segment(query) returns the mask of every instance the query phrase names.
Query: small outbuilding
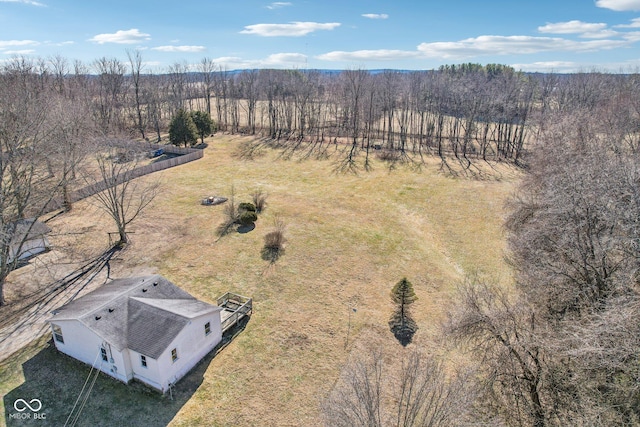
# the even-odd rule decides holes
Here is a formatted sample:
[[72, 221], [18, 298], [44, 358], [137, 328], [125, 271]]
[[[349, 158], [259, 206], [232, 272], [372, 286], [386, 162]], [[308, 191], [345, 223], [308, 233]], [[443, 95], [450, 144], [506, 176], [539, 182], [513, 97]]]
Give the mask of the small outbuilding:
[[58, 350], [83, 362], [96, 367], [106, 374], [126, 383], [134, 378], [164, 393], [190, 370], [222, 340], [221, 312], [224, 308], [198, 300], [160, 275], [117, 279], [53, 311], [53, 315], [48, 321], [51, 326], [55, 344]]
[[51, 232], [51, 228], [44, 223], [33, 219], [22, 219], [8, 225], [14, 229], [8, 231], [11, 236], [10, 244], [7, 262], [9, 264], [16, 260], [22, 260], [46, 251], [50, 249], [50, 244], [46, 235]]

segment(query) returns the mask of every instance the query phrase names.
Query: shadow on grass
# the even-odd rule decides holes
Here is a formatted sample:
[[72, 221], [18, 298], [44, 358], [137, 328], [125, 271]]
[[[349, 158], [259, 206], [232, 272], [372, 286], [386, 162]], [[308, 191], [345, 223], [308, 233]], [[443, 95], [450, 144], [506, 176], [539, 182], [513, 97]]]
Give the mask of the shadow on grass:
[[[172, 397], [160, 393], [140, 383], [133, 381], [126, 385], [100, 372], [77, 420], [76, 426], [166, 426], [193, 395], [202, 383], [206, 371], [214, 357], [221, 351], [247, 326], [248, 316], [224, 334], [221, 343], [198, 363], [191, 371], [176, 384], [172, 391]], [[64, 426], [71, 413], [79, 394], [89, 375], [91, 367], [57, 351], [53, 342], [49, 339], [40, 351], [31, 357], [26, 349], [17, 353], [13, 357], [30, 357], [21, 364], [25, 382], [7, 393], [3, 398], [5, 412], [4, 416], [7, 427], [14, 426]], [[25, 406], [24, 402], [30, 403], [33, 409]], [[38, 411], [38, 406], [37, 398], [42, 404]], [[77, 407], [84, 404], [81, 399]]]
[[255, 227], [255, 223], [250, 223], [252, 224], [241, 225], [237, 227], [237, 232], [241, 234], [245, 234], [254, 230], [256, 226]]
[[279, 258], [283, 255], [285, 251], [284, 248], [275, 247], [269, 246], [264, 246], [261, 251], [261, 258], [265, 261], [269, 262], [269, 264], [275, 264]]
[[[105, 268], [109, 271], [109, 261], [123, 249], [114, 246], [108, 249], [82, 266], [56, 281], [40, 288], [33, 292], [20, 294], [16, 300], [0, 308], [0, 362], [10, 352], [12, 342], [18, 338], [18, 342], [26, 342], [34, 335], [30, 328], [39, 323], [43, 329], [47, 327], [43, 321], [54, 308], [63, 305], [77, 297]], [[20, 336], [28, 334], [25, 340], [20, 340]]]

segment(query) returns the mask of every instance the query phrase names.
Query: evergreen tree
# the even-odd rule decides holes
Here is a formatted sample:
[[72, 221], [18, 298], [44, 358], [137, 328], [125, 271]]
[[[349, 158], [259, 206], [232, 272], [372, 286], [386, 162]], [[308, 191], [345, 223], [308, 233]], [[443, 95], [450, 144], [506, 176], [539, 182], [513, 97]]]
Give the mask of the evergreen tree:
[[391, 299], [396, 304], [396, 308], [389, 322], [390, 329], [398, 341], [404, 346], [410, 343], [418, 327], [416, 323], [412, 318], [409, 311], [409, 305], [417, 300], [412, 284], [405, 278], [404, 278], [393, 287], [391, 294]]
[[213, 121], [208, 113], [203, 111], [195, 111], [191, 113], [191, 117], [196, 127], [198, 136], [201, 138], [201, 142], [204, 143], [204, 137], [212, 134], [215, 130], [215, 125]]
[[197, 141], [198, 130], [190, 114], [184, 110], [180, 109], [170, 123], [169, 134], [170, 142], [175, 145], [184, 144], [185, 148], [188, 145], [194, 145]]

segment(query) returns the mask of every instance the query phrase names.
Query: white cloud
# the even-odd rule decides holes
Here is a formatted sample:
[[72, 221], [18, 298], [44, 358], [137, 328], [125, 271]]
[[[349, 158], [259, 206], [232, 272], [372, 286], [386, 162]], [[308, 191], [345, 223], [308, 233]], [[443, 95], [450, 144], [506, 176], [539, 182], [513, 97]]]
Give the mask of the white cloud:
[[31, 40], [0, 40], [0, 50], [2, 50], [6, 49], [10, 47], [31, 46], [36, 46], [40, 44], [39, 42]]
[[29, 55], [35, 53], [35, 50], [31, 49], [25, 49], [23, 50], [8, 50], [1, 52], [8, 55]]
[[388, 19], [389, 15], [387, 14], [378, 14], [369, 13], [365, 14], [362, 14], [363, 17], [371, 19]]
[[423, 43], [418, 46], [418, 50], [427, 57], [444, 58], [467, 58], [485, 55], [531, 54], [539, 52], [562, 51], [583, 52], [605, 50], [626, 46], [630, 42], [623, 40], [603, 40], [575, 41], [559, 38], [523, 36], [494, 36], [486, 35], [454, 42], [445, 42]]
[[577, 20], [572, 20], [572, 21], [553, 23], [547, 23], [546, 25], [538, 27], [538, 31], [542, 33], [563, 34], [579, 34], [581, 38], [600, 39], [618, 36], [620, 34], [613, 30], [607, 28], [607, 24], [603, 23], [587, 23]]
[[151, 39], [150, 35], [145, 33], [141, 33], [138, 29], [132, 29], [128, 30], [120, 30], [115, 33], [110, 34], [108, 33], [103, 34], [99, 34], [88, 40], [100, 44], [108, 43], [127, 44], [133, 44], [143, 42]]
[[624, 24], [616, 25], [613, 27], [618, 28], [640, 28], [640, 18], [635, 18], [633, 19], [632, 19], [630, 24]]
[[288, 2], [274, 2], [269, 5], [265, 7], [268, 9], [276, 9], [289, 6], [292, 6], [292, 3]]
[[213, 59], [214, 63], [222, 68], [227, 70], [242, 69], [267, 68], [280, 68], [284, 69], [299, 68], [305, 65], [307, 60], [307, 56], [299, 53], [277, 53], [261, 59], [248, 60], [237, 57], [221, 57]]
[[640, 36], [640, 32], [623, 34], [623, 39], [614, 40], [610, 39], [577, 41], [561, 38], [522, 36], [494, 36], [488, 35], [452, 42], [433, 42], [420, 44], [415, 51], [399, 50], [385, 50], [334, 51], [316, 56], [319, 60], [351, 62], [374, 61], [394, 61], [408, 59], [426, 59], [433, 58], [451, 60], [460, 60], [489, 55], [511, 55], [532, 54], [542, 52], [590, 52], [613, 49], [627, 46], [634, 42]]
[[538, 62], [523, 64], [510, 64], [514, 69], [529, 72], [543, 72], [566, 73], [589, 72], [629, 73], [637, 73], [640, 68], [640, 59], [621, 62], [607, 62], [606, 64], [590, 63], [567, 62], [561, 61]]
[[64, 46], [76, 44], [75, 43], [74, 41], [70, 41], [56, 42], [49, 40], [45, 41], [42, 44], [50, 46], [54, 46], [59, 47]]
[[604, 30], [608, 25], [604, 23], [587, 23], [577, 20], [571, 20], [573, 21], [554, 23], [547, 23], [546, 25], [538, 27], [538, 31], [542, 33], [565, 34], [571, 34], [592, 33]]
[[632, 32], [628, 32], [623, 34], [622, 37], [630, 42], [635, 42], [640, 41], [640, 31], [636, 31]]
[[358, 62], [365, 61], [393, 61], [414, 58], [418, 58], [421, 56], [419, 52], [415, 51], [391, 50], [379, 49], [381, 50], [362, 50], [349, 52], [343, 51], [335, 51], [322, 54], [316, 57], [321, 60], [332, 61]]
[[253, 34], [266, 37], [284, 36], [295, 37], [303, 36], [312, 32], [320, 30], [332, 30], [342, 24], [338, 23], [327, 23], [305, 22], [293, 22], [286, 24], [257, 24], [245, 26], [245, 29], [239, 32], [245, 34]]
[[567, 72], [573, 72], [581, 68], [580, 64], [574, 62], [564, 61], [542, 61], [540, 62], [529, 63], [523, 64], [510, 64], [514, 69], [523, 71], [528, 72], [554, 72], [558, 73]]
[[299, 53], [279, 53], [270, 55], [262, 61], [265, 64], [277, 66], [291, 64], [303, 64], [307, 61], [307, 56]]
[[169, 45], [165, 46], [160, 46], [152, 48], [152, 50], [167, 52], [179, 52], [194, 53], [206, 51], [206, 47], [202, 46], [186, 46], [188, 45], [178, 46]]
[[584, 38], [593, 39], [601, 39], [615, 37], [620, 35], [620, 33], [616, 31], [609, 29], [605, 29], [603, 30], [592, 32], [587, 32], [580, 35], [580, 37]]
[[596, 0], [596, 6], [599, 7], [609, 9], [616, 11], [640, 11], [640, 0]]
[[30, 0], [0, 0], [0, 2], [11, 3], [20, 3], [35, 6], [45, 7], [46, 5], [42, 3], [36, 1]]

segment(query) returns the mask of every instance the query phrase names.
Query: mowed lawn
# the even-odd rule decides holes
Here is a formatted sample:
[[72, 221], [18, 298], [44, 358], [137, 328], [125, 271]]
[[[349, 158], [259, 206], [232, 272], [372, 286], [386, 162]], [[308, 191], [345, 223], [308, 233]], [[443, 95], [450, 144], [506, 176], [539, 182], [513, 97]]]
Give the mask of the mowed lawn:
[[[367, 330], [384, 330], [384, 345], [401, 354], [404, 350], [388, 331], [387, 323], [393, 309], [389, 296], [392, 286], [404, 276], [412, 282], [419, 300], [411, 308], [419, 329], [411, 345], [428, 347], [454, 297], [455, 286], [467, 275], [479, 272], [507, 286], [512, 278], [505, 262], [504, 202], [514, 190], [519, 173], [502, 164], [484, 168], [493, 175], [481, 181], [442, 175], [434, 158], [419, 170], [402, 166], [390, 171], [384, 163], [375, 161], [373, 171], [356, 174], [334, 173], [337, 158], [301, 160], [297, 155], [283, 161], [277, 151], [264, 148], [250, 160], [238, 158], [239, 147], [252, 141], [247, 137], [217, 136], [209, 139], [204, 158], [142, 179], [159, 179], [164, 187], [151, 209], [133, 225], [132, 244], [112, 264], [112, 278], [158, 272], [197, 297], [212, 303], [227, 290], [254, 298], [254, 314], [244, 330], [226, 348], [200, 368], [201, 381], [176, 404], [168, 404], [167, 398], [145, 393], [144, 399], [119, 399], [117, 405], [144, 405], [151, 398], [149, 410], [158, 402], [166, 401], [171, 410], [157, 423], [173, 425], [311, 426], [321, 424], [320, 402], [330, 392], [353, 348], [366, 348]], [[107, 231], [114, 231], [107, 218], [87, 202], [76, 203], [72, 212], [49, 222], [54, 231], [82, 229], [84, 234], [58, 238], [60, 247], [69, 239], [85, 253], [96, 253], [107, 244]], [[268, 194], [267, 206], [252, 231], [218, 237], [215, 230], [223, 220], [224, 206], [200, 206], [200, 198], [212, 195], [230, 196], [233, 187], [236, 202], [249, 201], [257, 188]], [[286, 224], [287, 252], [272, 266], [260, 257], [265, 234], [272, 230], [276, 215]], [[9, 373], [4, 366], [2, 395], [21, 385], [21, 373]], [[86, 425], [109, 425], [109, 415], [100, 410], [98, 419], [86, 418]], [[350, 311], [351, 329], [346, 343]], [[192, 380], [176, 387], [188, 388]], [[122, 408], [112, 407], [114, 414]]]

